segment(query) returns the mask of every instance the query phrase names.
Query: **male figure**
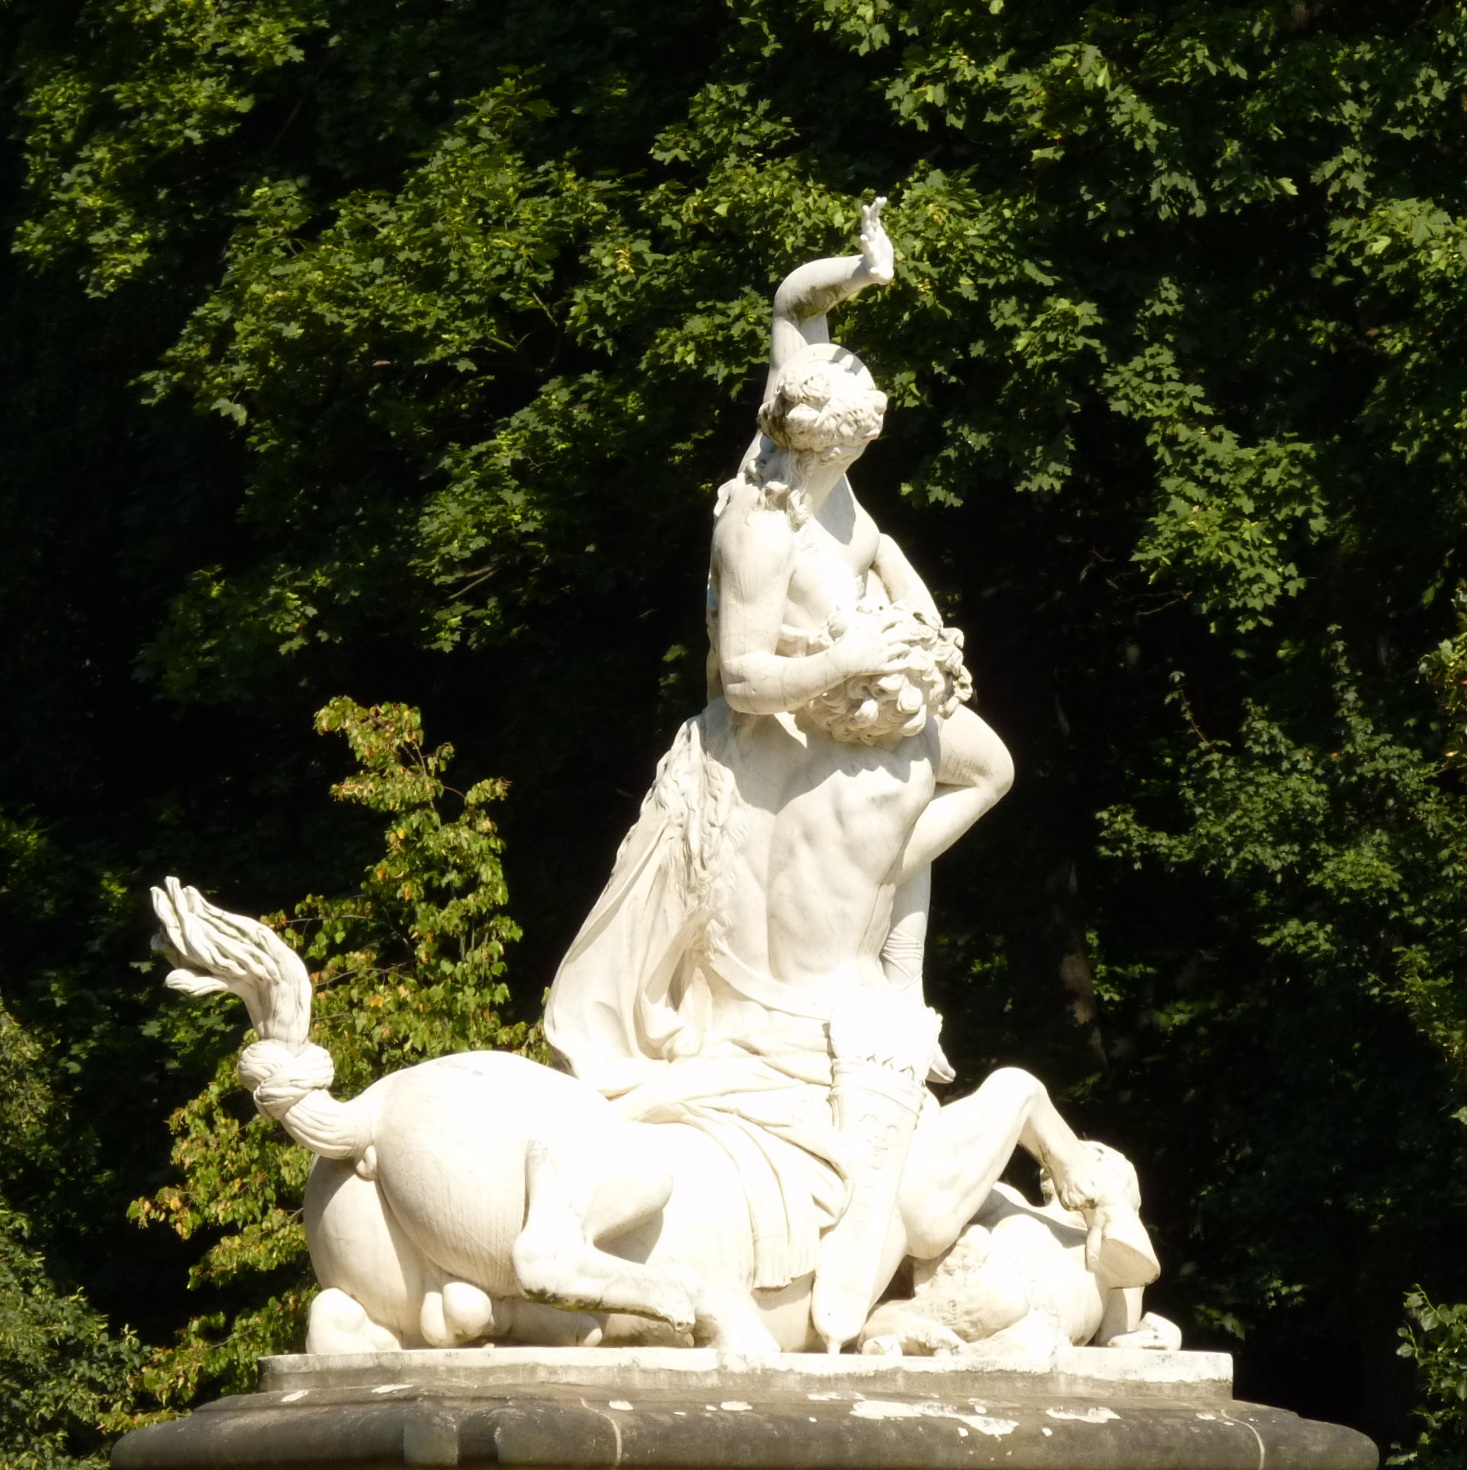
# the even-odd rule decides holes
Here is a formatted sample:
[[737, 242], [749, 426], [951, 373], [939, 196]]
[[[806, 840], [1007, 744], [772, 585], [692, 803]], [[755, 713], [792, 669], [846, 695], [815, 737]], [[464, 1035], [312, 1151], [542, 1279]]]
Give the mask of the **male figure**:
[[[858, 359], [829, 343], [825, 310], [869, 284], [891, 280], [892, 256], [877, 203], [865, 212], [861, 257], [814, 262], [791, 274], [776, 297], [770, 381], [757, 439], [738, 476], [720, 491], [710, 577], [710, 707], [679, 734], [603, 895], [561, 967], [547, 1005], [546, 1034], [575, 1070], [640, 1119], [694, 1122], [723, 1140], [743, 1172], [760, 1253], [754, 1286], [779, 1291], [816, 1267], [816, 1323], [831, 1348], [852, 1337], [901, 1258], [942, 1253], [982, 1205], [1014, 1147], [1021, 1142], [1050, 1170], [1064, 1204], [1087, 1212], [1092, 1256], [1122, 1276], [1152, 1279], [1156, 1263], [1133, 1212], [1026, 1073], [998, 1072], [971, 1097], [939, 1110], [920, 1087], [936, 1054], [935, 1020], [922, 1004], [918, 982], [932, 861], [1007, 791], [1013, 768], [999, 737], [961, 703], [967, 673], [920, 577], [854, 498], [846, 472], [880, 430], [885, 400]], [[890, 1121], [860, 1137], [848, 1125], [875, 1116], [867, 1105], [851, 1108], [844, 1138], [829, 1128], [831, 1084], [837, 1104], [855, 1088], [887, 1090]], [[773, 1239], [767, 1216], [777, 1206], [787, 1214], [784, 1239]], [[910, 1087], [887, 1084], [905, 1070]]]
[[865, 211], [861, 257], [816, 261], [793, 273], [776, 293], [768, 389], [757, 439], [737, 479], [721, 490], [710, 572], [710, 690], [746, 719], [735, 723], [751, 747], [746, 767], [757, 772], [759, 840], [741, 844], [742, 875], [727, 928], [730, 950], [744, 966], [794, 988], [861, 985], [905, 991], [920, 1005], [921, 954], [930, 895], [930, 862], [1005, 794], [1012, 780], [1012, 759], [995, 733], [957, 698], [925, 700], [902, 732], [864, 742], [821, 721], [813, 704], [852, 682], [900, 682], [922, 656], [911, 635], [942, 626], [930, 593], [892, 538], [881, 533], [852, 491], [847, 472], [880, 430], [886, 402], [857, 358], [829, 344], [827, 309], [868, 285], [892, 280], [892, 253], [878, 201]]
[[[892, 247], [880, 225], [881, 200], [866, 210], [861, 256], [813, 262], [790, 275], [775, 298], [769, 390], [756, 438], [738, 476], [720, 490], [710, 573], [710, 704], [692, 735], [698, 754], [674, 746], [649, 803], [659, 808], [628, 837], [611, 883], [563, 965], [546, 1024], [577, 1072], [615, 1092], [644, 1072], [641, 1062], [699, 1054], [767, 1028], [769, 1010], [828, 1018], [828, 996], [856, 985], [906, 991], [917, 1003], [931, 861], [1004, 794], [1012, 779], [1012, 762], [998, 737], [960, 701], [965, 677], [951, 634], [932, 649], [941, 623], [931, 596], [892, 538], [882, 535], [853, 493], [846, 473], [879, 432], [886, 401], [856, 357], [829, 343], [825, 311], [866, 286], [891, 280]], [[604, 954], [607, 929], [619, 927], [633, 871], [671, 808], [702, 875], [718, 893], [696, 895], [707, 916], [692, 935], [668, 933]], [[702, 977], [658, 975], [671, 963], [662, 948], [678, 945], [713, 963]], [[840, 707], [865, 693], [884, 706], [873, 725], [852, 730]], [[646, 927], [646, 898], [629, 923]], [[594, 947], [596, 974], [582, 973]]]

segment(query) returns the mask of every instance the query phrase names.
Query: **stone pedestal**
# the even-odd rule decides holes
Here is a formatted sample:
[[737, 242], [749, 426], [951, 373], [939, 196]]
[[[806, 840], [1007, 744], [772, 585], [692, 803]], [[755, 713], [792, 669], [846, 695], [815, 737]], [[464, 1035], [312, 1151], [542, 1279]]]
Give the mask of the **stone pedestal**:
[[553, 1470], [1078, 1470], [1376, 1470], [1375, 1445], [1355, 1431], [1232, 1399], [1230, 1358], [1220, 1354], [1067, 1349], [1045, 1362], [982, 1353], [933, 1359], [780, 1355], [741, 1357], [702, 1350], [486, 1348], [364, 1356], [279, 1357], [262, 1360], [260, 1392], [224, 1399], [183, 1419], [130, 1433], [113, 1450], [113, 1470], [384, 1470], [388, 1467], [511, 1466]]

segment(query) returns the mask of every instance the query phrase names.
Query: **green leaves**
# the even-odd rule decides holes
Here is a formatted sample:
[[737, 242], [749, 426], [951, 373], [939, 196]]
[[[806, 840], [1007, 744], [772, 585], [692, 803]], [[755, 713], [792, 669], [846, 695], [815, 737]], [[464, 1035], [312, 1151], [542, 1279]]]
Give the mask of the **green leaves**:
[[90, 1309], [81, 1295], [61, 1292], [48, 1277], [42, 1259], [28, 1244], [26, 1219], [0, 1204], [0, 1435], [4, 1435], [0, 1459], [6, 1470], [79, 1470], [108, 1463], [99, 1425], [119, 1419], [131, 1400], [131, 1376], [141, 1364], [142, 1352], [131, 1334], [109, 1335], [104, 1319]]
[[[8, 1470], [61, 1470], [106, 1464], [99, 1425], [131, 1403], [131, 1376], [141, 1364], [142, 1351], [131, 1332], [109, 1333], [104, 1318], [92, 1310], [80, 1292], [59, 1289], [31, 1240], [31, 1223], [0, 1198], [0, 1446], [0, 1463]], [[43, 1071], [44, 1049], [0, 1008], [0, 1136], [6, 1140], [6, 1156], [0, 1160], [0, 1180], [6, 1184], [24, 1152], [42, 1146], [43, 1130], [56, 1124]]]
[[1434, 1303], [1420, 1287], [1407, 1294], [1406, 1305], [1411, 1320], [1400, 1331], [1399, 1355], [1414, 1361], [1434, 1404], [1431, 1409], [1422, 1413], [1423, 1427], [1414, 1447], [1391, 1457], [1388, 1464], [1429, 1465], [1453, 1470], [1467, 1459], [1464, 1443], [1467, 1439], [1467, 1306]]
[[[507, 897], [500, 862], [501, 843], [486, 808], [505, 795], [503, 782], [481, 781], [462, 793], [451, 792], [442, 778], [453, 748], [426, 749], [419, 713], [402, 705], [363, 707], [339, 697], [319, 712], [317, 730], [345, 735], [360, 769], [334, 787], [332, 795], [389, 818], [381, 857], [368, 868], [356, 893], [341, 898], [309, 897], [271, 920], [314, 967], [313, 1038], [333, 1054], [337, 1092], [351, 1096], [388, 1071], [452, 1051], [504, 1047], [544, 1058], [539, 1027], [502, 1023], [498, 1013], [508, 999], [503, 955], [520, 930], [502, 911]], [[134, 1204], [135, 1219], [165, 1223], [186, 1240], [202, 1231], [214, 1240], [190, 1274], [194, 1286], [243, 1284], [255, 1303], [232, 1315], [206, 1314], [191, 1321], [176, 1346], [156, 1353], [141, 1382], [163, 1413], [187, 1406], [204, 1387], [235, 1391], [249, 1386], [255, 1356], [288, 1348], [300, 1337], [311, 1292], [306, 1237], [299, 1210], [311, 1158], [273, 1122], [243, 1108], [232, 1054], [223, 1059], [208, 1087], [173, 1116], [173, 1163], [184, 1179]], [[290, 1282], [261, 1303], [255, 1281], [276, 1282]]]
[[199, 180], [209, 174], [215, 148], [234, 134], [257, 103], [258, 87], [279, 85], [279, 73], [301, 65], [304, 39], [323, 24], [327, 6], [293, 0], [132, 0], [121, 5], [93, 4], [84, 7], [80, 24], [93, 56], [105, 59], [99, 68], [81, 68], [66, 60], [33, 55], [27, 70], [27, 188], [37, 207], [17, 231], [16, 248], [36, 262], [66, 261], [80, 265], [91, 291], [103, 295], [146, 273], [154, 274], [185, 228], [200, 221]]
[[[158, 1341], [198, 1318], [150, 1381], [168, 1405], [245, 1377], [248, 1353], [297, 1329], [308, 1296], [297, 1220], [301, 1159], [244, 1108], [231, 1080], [233, 1010], [169, 1011], [136, 970], [144, 881], [175, 870], [245, 910], [280, 908], [318, 975], [320, 1020], [350, 1086], [450, 1045], [535, 1045], [521, 1026], [593, 896], [669, 731], [696, 706], [711, 495], [747, 447], [766, 359], [770, 295], [787, 269], [853, 247], [861, 200], [887, 193], [898, 277], [832, 322], [892, 396], [886, 431], [855, 471], [856, 488], [966, 631], [986, 716], [1016, 753], [1016, 790], [943, 864], [928, 967], [968, 1084], [997, 1061], [1033, 1066], [1138, 1160], [1188, 1339], [1241, 1333], [1256, 1378], [1287, 1398], [1325, 1343], [1339, 1411], [1396, 1434], [1384, 1389], [1402, 1293], [1419, 1279], [1435, 1301], [1467, 1298], [1459, 1261], [1462, 858], [1458, 632], [1449, 603], [1465, 558], [1467, 25], [1451, 8], [1205, 4], [1104, 8], [931, 0], [561, 0], [469, 5], [430, 0], [152, 0], [60, 10], [23, 1], [6, 9], [15, 270], [4, 285], [0, 694], [15, 732], [0, 759], [6, 1001], [36, 1044], [54, 1110], [5, 1177], [45, 1248], [83, 1278]], [[406, 707], [329, 706], [362, 763], [334, 805], [306, 716], [340, 691], [390, 691], [453, 737], [462, 767], [514, 779], [456, 795]], [[143, 1196], [189, 1240], [201, 1297], [169, 1298], [187, 1262], [116, 1272], [101, 1199]], [[525, 980], [510, 997], [495, 811], [511, 833]], [[182, 1185], [159, 1192], [162, 1120], [175, 1110]]]
[[[1113, 369], [1106, 380], [1114, 410], [1145, 423], [1165, 502], [1133, 553], [1136, 561], [1150, 569], [1153, 578], [1183, 588], [1197, 599], [1199, 610], [1222, 617], [1242, 634], [1268, 622], [1270, 610], [1282, 599], [1299, 594], [1305, 583], [1289, 549], [1303, 549], [1327, 530], [1326, 498], [1314, 470], [1315, 446], [1284, 438], [1249, 446], [1218, 420], [1198, 385], [1183, 380], [1170, 347], [1164, 341], [1151, 344], [1134, 359]], [[1162, 282], [1162, 300], [1173, 297], [1169, 282]]]
[[[390, 816], [381, 859], [367, 870], [358, 893], [346, 899], [307, 898], [284, 923], [308, 960], [320, 963], [315, 978], [321, 1001], [316, 1023], [324, 1046], [350, 1031], [352, 1048], [366, 1048], [361, 1086], [384, 1068], [456, 1050], [501, 1047], [535, 1049], [535, 1034], [523, 1025], [503, 1027], [496, 1014], [509, 998], [503, 979], [505, 947], [519, 937], [519, 929], [502, 911], [507, 895], [500, 863], [501, 844], [486, 808], [505, 795], [504, 782], [482, 780], [460, 795], [449, 792], [441, 777], [453, 747], [426, 750], [417, 712], [395, 704], [366, 709], [338, 698], [318, 714], [317, 729], [345, 733], [363, 770], [334, 787], [333, 796]], [[445, 818], [439, 804], [455, 796], [463, 808], [455, 818]], [[337, 1073], [354, 1090], [350, 1068], [344, 1073]]]
[[1112, 856], [1140, 861], [1152, 856], [1174, 867], [1194, 865], [1222, 882], [1248, 915], [1234, 914], [1280, 970], [1322, 965], [1344, 982], [1403, 1000], [1455, 1063], [1467, 1069], [1467, 1006], [1452, 1030], [1439, 1025], [1418, 1008], [1433, 984], [1455, 987], [1467, 925], [1467, 815], [1454, 795], [1440, 789], [1436, 764], [1381, 731], [1363, 710], [1357, 676], [1341, 663], [1332, 689], [1335, 717], [1326, 743], [1300, 742], [1256, 706], [1247, 709], [1237, 743], [1197, 745], [1175, 764], [1171, 779], [1190, 820], [1175, 834], [1148, 827], [1127, 807], [1104, 814], [1107, 848]]

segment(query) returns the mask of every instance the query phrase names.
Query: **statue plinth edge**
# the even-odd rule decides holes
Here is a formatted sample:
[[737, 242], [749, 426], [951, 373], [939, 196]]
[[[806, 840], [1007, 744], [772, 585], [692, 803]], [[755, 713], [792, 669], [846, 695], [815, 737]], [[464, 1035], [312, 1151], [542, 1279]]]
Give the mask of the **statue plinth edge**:
[[377, 1470], [401, 1466], [514, 1466], [532, 1470], [981, 1470], [1376, 1470], [1379, 1455], [1372, 1441], [1354, 1430], [1231, 1398], [1231, 1360], [1226, 1354], [1070, 1349], [1051, 1363], [978, 1354], [946, 1359], [782, 1354], [740, 1356], [695, 1349], [486, 1349], [345, 1356], [287, 1356], [261, 1360], [261, 1392], [224, 1398], [186, 1417], [132, 1432], [113, 1449], [113, 1470]]

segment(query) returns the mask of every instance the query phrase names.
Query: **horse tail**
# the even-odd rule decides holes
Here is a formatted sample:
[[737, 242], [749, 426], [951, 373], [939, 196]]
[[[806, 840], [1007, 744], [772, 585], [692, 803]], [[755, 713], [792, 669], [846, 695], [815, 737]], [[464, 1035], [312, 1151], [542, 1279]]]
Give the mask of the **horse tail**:
[[334, 1063], [324, 1048], [308, 1042], [295, 1052], [280, 1042], [260, 1039], [243, 1049], [238, 1065], [240, 1079], [253, 1096], [258, 1111], [281, 1122], [292, 1138], [318, 1156], [360, 1162], [371, 1141], [371, 1114], [358, 1100], [342, 1103], [328, 1091], [334, 1078]]
[[371, 1113], [361, 1102], [342, 1103], [329, 1094], [335, 1067], [326, 1049], [308, 1041], [312, 995], [311, 978], [299, 956], [279, 936], [259, 921], [228, 913], [208, 903], [197, 891], [170, 877], [151, 893], [162, 930], [153, 945], [175, 963], [165, 982], [168, 987], [193, 996], [228, 991], [243, 999], [258, 1039], [243, 1049], [238, 1065], [240, 1077], [261, 1112], [282, 1122], [290, 1136], [317, 1155], [360, 1162], [370, 1146]]

